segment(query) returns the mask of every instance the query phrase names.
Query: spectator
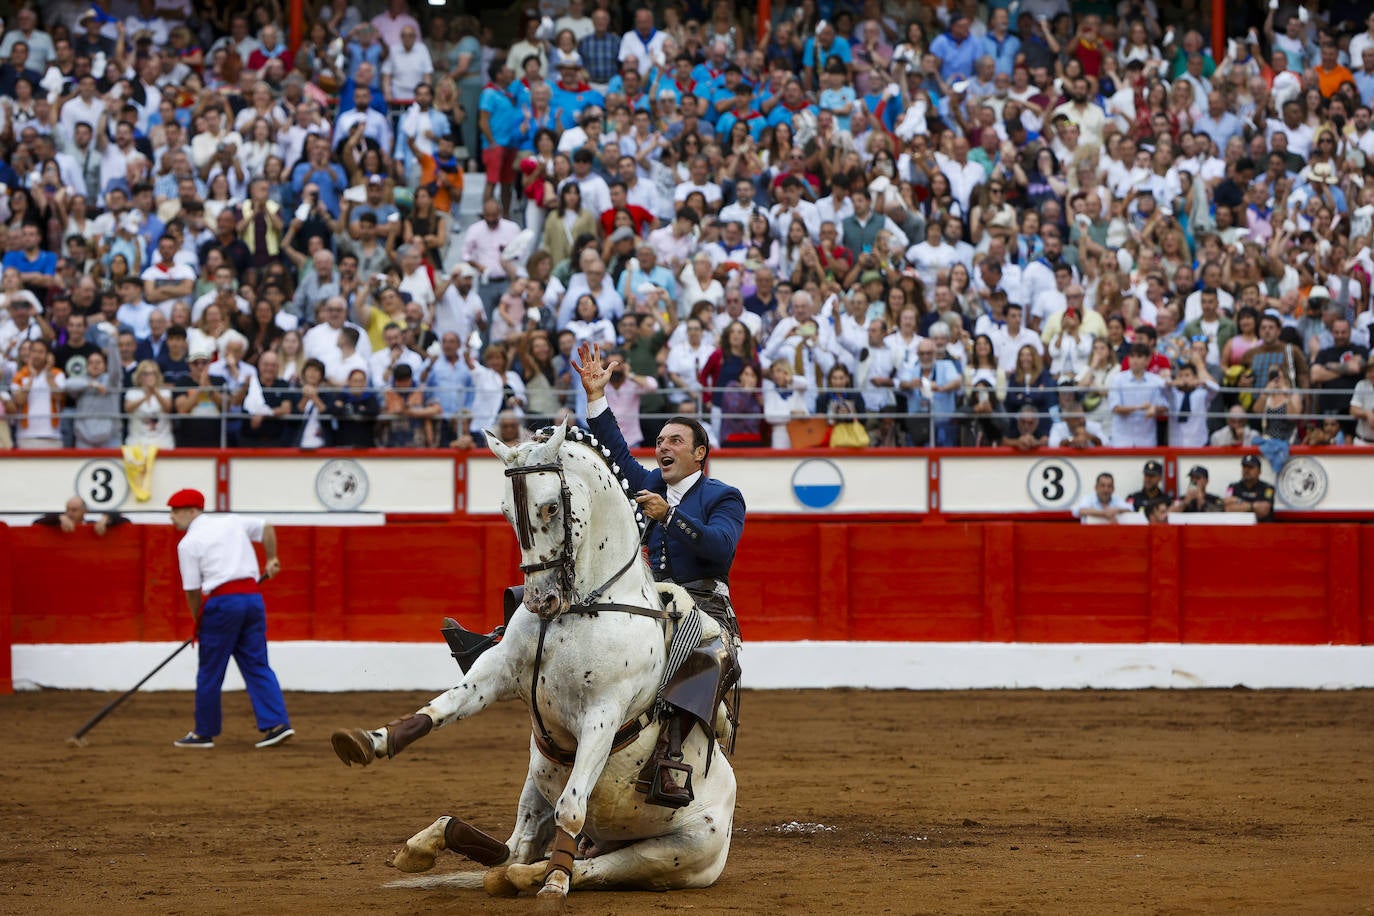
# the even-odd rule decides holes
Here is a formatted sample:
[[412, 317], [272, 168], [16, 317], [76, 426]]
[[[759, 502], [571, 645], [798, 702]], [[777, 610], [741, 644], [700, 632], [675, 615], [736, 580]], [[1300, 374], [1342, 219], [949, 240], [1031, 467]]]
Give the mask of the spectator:
[[1084, 496], [1072, 510], [1073, 516], [1083, 521], [1092, 518], [1105, 520], [1108, 524], [1117, 524], [1120, 516], [1130, 514], [1133, 510], [1125, 501], [1115, 494], [1115, 484], [1113, 474], [1103, 472], [1097, 476], [1093, 492]]
[[120, 401], [121, 371], [117, 341], [112, 341], [107, 351], [96, 350], [87, 357], [82, 372], [67, 377], [65, 393], [75, 404], [72, 421], [74, 446], [80, 449], [103, 448], [119, 448], [123, 438]]
[[1156, 420], [1169, 414], [1164, 394], [1165, 382], [1158, 375], [1145, 371], [1153, 352], [1147, 345], [1138, 343], [1132, 346], [1128, 360], [1129, 371], [1117, 375], [1111, 382], [1108, 398], [1114, 417], [1112, 428], [1112, 446], [1117, 448], [1152, 447], [1156, 445]]
[[1357, 421], [1354, 437], [1354, 444], [1367, 446], [1374, 445], [1374, 361], [1367, 361], [1365, 368], [1365, 378], [1356, 384], [1348, 413]]
[[58, 528], [65, 533], [73, 533], [88, 524], [97, 536], [103, 537], [109, 529], [128, 523], [128, 519], [118, 512], [100, 513], [88, 518], [86, 506], [83, 499], [79, 496], [68, 498], [63, 513], [47, 513], [34, 520], [33, 525]]
[[57, 449], [63, 447], [59, 429], [67, 377], [51, 364], [51, 350], [46, 340], [40, 337], [27, 341], [27, 359], [13, 376], [10, 387], [10, 394], [19, 419], [16, 443], [20, 449]]

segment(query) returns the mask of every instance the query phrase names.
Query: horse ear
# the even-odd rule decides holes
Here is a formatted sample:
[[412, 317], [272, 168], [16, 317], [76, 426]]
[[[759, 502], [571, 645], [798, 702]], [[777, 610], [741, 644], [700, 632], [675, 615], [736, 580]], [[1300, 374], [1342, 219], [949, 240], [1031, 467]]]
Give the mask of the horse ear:
[[556, 460], [560, 449], [566, 438], [568, 430], [567, 419], [556, 426], [546, 445], [546, 461], [549, 462]]
[[505, 464], [509, 466], [513, 458], [516, 453], [516, 449], [508, 446], [501, 442], [494, 430], [487, 429], [483, 431], [486, 443], [493, 453]]

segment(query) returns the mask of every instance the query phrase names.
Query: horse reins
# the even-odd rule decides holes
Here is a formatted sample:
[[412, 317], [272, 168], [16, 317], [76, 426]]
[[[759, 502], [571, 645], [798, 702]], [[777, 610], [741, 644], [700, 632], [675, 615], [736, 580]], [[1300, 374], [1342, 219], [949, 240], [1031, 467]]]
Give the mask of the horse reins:
[[[575, 563], [571, 525], [571, 494], [561, 460], [505, 470], [505, 476], [511, 479], [516, 531], [521, 549], [533, 549], [533, 521], [530, 517], [527, 476], [538, 473], [555, 473], [559, 479], [563, 534], [563, 543], [559, 555], [554, 559], [520, 565], [520, 571], [525, 574], [556, 568], [561, 594], [573, 595], [575, 586]], [[602, 612], [623, 612], [665, 621], [678, 618], [679, 614], [662, 608], [647, 608], [615, 602], [598, 602], [599, 597], [642, 557], [637, 545], [629, 560], [604, 582], [581, 599], [574, 601], [564, 613], [579, 614], [596, 614]], [[537, 728], [536, 744], [544, 755], [555, 762], [570, 763], [565, 752], [557, 746], [542, 720], [537, 699], [538, 684], [547, 629], [552, 620], [541, 616], [539, 634], [531, 677], [530, 700], [532, 715]], [[613, 750], [617, 750], [633, 741], [651, 721], [650, 711], [623, 725], [613, 738]]]

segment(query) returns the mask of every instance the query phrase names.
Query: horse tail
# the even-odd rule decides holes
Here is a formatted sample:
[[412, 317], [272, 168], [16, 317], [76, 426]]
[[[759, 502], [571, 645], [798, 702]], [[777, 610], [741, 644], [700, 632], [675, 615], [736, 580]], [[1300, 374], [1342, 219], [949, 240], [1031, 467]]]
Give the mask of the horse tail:
[[420, 875], [387, 882], [384, 886], [390, 888], [430, 889], [443, 888], [482, 889], [485, 871], [459, 871], [430, 875]]

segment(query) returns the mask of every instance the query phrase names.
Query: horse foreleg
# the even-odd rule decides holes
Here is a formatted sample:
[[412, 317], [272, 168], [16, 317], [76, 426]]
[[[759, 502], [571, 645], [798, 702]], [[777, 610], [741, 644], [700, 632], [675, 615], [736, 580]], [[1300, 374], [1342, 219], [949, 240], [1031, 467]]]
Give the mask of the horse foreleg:
[[531, 739], [531, 756], [529, 768], [519, 801], [514, 830], [507, 842], [512, 862], [526, 864], [540, 860], [549, 847], [554, 834], [553, 808], [540, 791], [535, 780], [536, 769], [550, 765], [535, 748]]
[[499, 646], [480, 657], [460, 683], [432, 700], [409, 717], [392, 721], [379, 728], [368, 730], [357, 728], [336, 730], [331, 737], [331, 744], [337, 756], [348, 766], [356, 763], [365, 766], [380, 757], [392, 758], [410, 744], [437, 728], [476, 714], [497, 701], [514, 696], [514, 684], [504, 654]]

